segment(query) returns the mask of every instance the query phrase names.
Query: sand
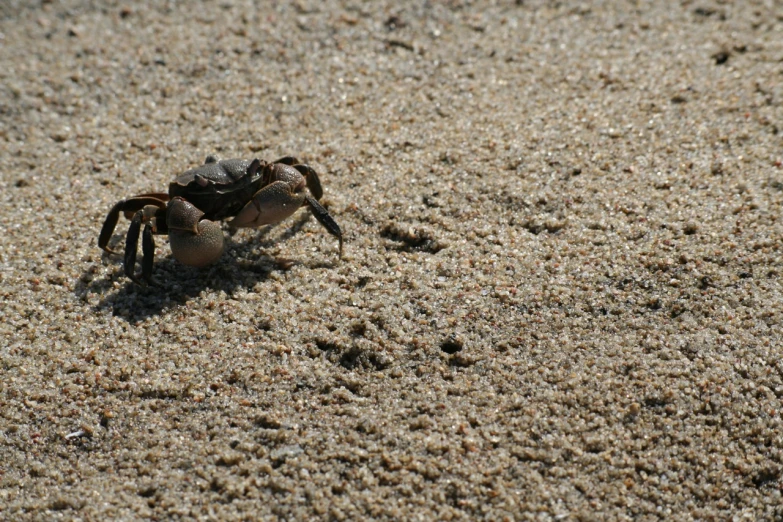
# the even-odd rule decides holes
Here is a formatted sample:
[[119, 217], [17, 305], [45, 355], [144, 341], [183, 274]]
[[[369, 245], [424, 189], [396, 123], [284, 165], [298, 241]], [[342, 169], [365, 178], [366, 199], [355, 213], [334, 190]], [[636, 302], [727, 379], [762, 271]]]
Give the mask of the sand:
[[[494, 1], [250, 3], [245, 1], [124, 3], [63, 0], [34, 5], [14, 0], [0, 7], [0, 520], [204, 519], [287, 520], [655, 520], [782, 519], [783, 253], [783, 6], [778, 2], [604, 2]], [[156, 237], [155, 285], [138, 286], [124, 276], [121, 256], [104, 254], [96, 244], [102, 222], [115, 201], [140, 193], [165, 190], [173, 176], [202, 163], [208, 154], [237, 158], [296, 156], [318, 171], [325, 190], [324, 203], [345, 232], [345, 256], [339, 261], [336, 242], [305, 209], [276, 227], [242, 230], [230, 237], [220, 262], [204, 270], [183, 266], [172, 258], [166, 236]], [[110, 246], [122, 250], [129, 221], [121, 219]]]

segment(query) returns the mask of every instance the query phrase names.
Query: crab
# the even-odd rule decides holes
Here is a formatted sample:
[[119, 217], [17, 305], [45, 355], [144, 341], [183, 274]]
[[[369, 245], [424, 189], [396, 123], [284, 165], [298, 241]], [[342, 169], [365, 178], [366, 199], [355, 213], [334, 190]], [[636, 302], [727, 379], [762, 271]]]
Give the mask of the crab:
[[108, 253], [119, 254], [108, 246], [121, 213], [132, 221], [126, 236], [124, 256], [124, 273], [135, 282], [141, 282], [135, 270], [139, 236], [141, 235], [143, 256], [141, 278], [147, 283], [151, 282], [154, 252], [154, 235], [168, 234], [173, 257], [183, 264], [202, 268], [216, 262], [223, 252], [223, 234], [219, 221], [230, 219], [228, 226], [233, 229], [274, 224], [291, 216], [301, 207], [306, 206], [327, 232], [339, 239], [339, 255], [341, 259], [343, 242], [341, 229], [320, 202], [323, 192], [318, 175], [310, 166], [300, 163], [295, 157], [285, 157], [270, 163], [256, 159], [251, 160], [235, 159], [221, 160], [210, 154], [203, 165], [187, 171], [170, 182], [168, 193], [144, 193], [118, 202], [110, 210], [103, 224], [98, 241], [98, 246]]

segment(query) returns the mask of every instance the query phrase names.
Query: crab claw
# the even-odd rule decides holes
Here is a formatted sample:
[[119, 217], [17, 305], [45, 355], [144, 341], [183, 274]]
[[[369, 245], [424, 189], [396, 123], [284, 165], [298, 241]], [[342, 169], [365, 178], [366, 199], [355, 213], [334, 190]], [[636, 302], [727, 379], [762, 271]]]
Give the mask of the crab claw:
[[286, 181], [274, 181], [256, 193], [253, 197], [228, 225], [233, 228], [255, 227], [277, 223], [289, 217], [301, 207], [304, 200], [304, 194], [302, 190], [304, 184], [303, 180], [298, 184]]
[[339, 240], [339, 253], [342, 258], [343, 237], [340, 228], [328, 212], [317, 200], [324, 194], [317, 175], [309, 166], [299, 164], [292, 166], [286, 163], [290, 161], [296, 162], [295, 158], [283, 158], [280, 162], [266, 165], [264, 173], [266, 185], [258, 191], [228, 225], [233, 228], [254, 227], [277, 223], [291, 216], [302, 206], [308, 206], [312, 213], [323, 227]]
[[167, 222], [170, 244], [173, 256], [183, 264], [196, 267], [203, 267], [213, 263], [222, 255], [224, 238], [220, 225], [215, 222], [201, 219], [204, 214], [190, 203], [180, 198], [174, 198], [169, 204], [169, 212]]

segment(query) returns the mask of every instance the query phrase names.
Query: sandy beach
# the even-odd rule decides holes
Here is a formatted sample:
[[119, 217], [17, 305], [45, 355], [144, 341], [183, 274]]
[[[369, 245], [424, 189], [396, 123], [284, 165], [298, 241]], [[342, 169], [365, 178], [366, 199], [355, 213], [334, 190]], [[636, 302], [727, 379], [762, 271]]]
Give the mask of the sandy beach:
[[[10, 0], [0, 10], [0, 520], [781, 520], [783, 475], [783, 286], [783, 4], [777, 1], [585, 2], [531, 0], [386, 2], [324, 1], [115, 2]], [[166, 235], [155, 236], [153, 285], [134, 284], [123, 273], [123, 259], [98, 248], [98, 234], [112, 204], [138, 194], [166, 191], [171, 180], [213, 154], [223, 158], [299, 158], [320, 174], [324, 205], [344, 232], [345, 253], [305, 207], [279, 225], [229, 231], [220, 262], [199, 270], [174, 260]], [[130, 221], [122, 217], [108, 246], [123, 251]]]

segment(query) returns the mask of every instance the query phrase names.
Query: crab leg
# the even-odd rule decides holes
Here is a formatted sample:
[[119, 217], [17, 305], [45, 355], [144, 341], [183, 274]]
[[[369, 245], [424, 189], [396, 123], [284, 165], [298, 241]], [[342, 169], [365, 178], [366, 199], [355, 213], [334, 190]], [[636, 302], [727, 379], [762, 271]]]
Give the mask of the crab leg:
[[290, 166], [294, 168], [298, 171], [305, 177], [308, 188], [317, 201], [323, 197], [323, 190], [318, 176], [314, 169], [306, 164], [302, 164], [296, 157], [290, 156], [286, 156], [275, 161], [271, 164], [282, 164]]
[[[144, 230], [142, 240], [143, 257], [142, 262], [142, 276], [148, 283], [151, 277], [154, 254], [154, 246], [153, 233], [165, 233], [165, 206], [161, 208], [154, 204], [145, 206], [134, 214], [127, 234], [124, 258], [124, 274], [135, 282], [140, 283], [135, 273], [135, 267], [139, 236], [141, 232], [141, 225], [144, 224]], [[156, 230], [151, 223], [154, 218], [156, 223], [163, 222], [163, 230]]]
[[149, 193], [140, 195], [124, 200], [120, 201], [114, 205], [108, 214], [103, 224], [98, 241], [98, 246], [108, 253], [118, 254], [119, 253], [107, 247], [119, 219], [120, 213], [135, 213], [146, 206], [151, 205], [164, 209], [169, 198], [168, 194], [162, 193]]
[[324, 207], [314, 198], [308, 195], [305, 198], [306, 203], [308, 204], [313, 215], [326, 230], [330, 234], [339, 239], [339, 257], [342, 258], [343, 250], [343, 239], [342, 232], [339, 226]]
[[154, 252], [155, 248], [153, 236], [153, 230], [151, 224], [147, 223], [144, 229], [142, 241], [142, 250], [143, 254], [142, 267], [142, 276], [147, 283], [151, 280], [154, 258]]
[[135, 267], [137, 252], [137, 247], [142, 221], [143, 212], [140, 209], [134, 216], [129, 227], [126, 237], [126, 244], [124, 258], [124, 274], [135, 282], [139, 282], [135, 275]]
[[308, 165], [300, 163], [296, 157], [290, 156], [286, 156], [275, 161], [271, 164], [281, 163], [293, 167], [305, 177], [308, 189], [317, 201], [323, 197], [323, 190], [318, 176], [314, 169]]
[[303, 164], [297, 164], [292, 167], [297, 170], [305, 177], [308, 189], [312, 195], [316, 200], [320, 200], [323, 196], [323, 190], [318, 176], [314, 169], [312, 169], [309, 165]]
[[274, 161], [271, 163], [278, 163], [287, 165], [292, 166], [299, 164], [300, 164], [300, 162], [296, 157], [290, 156], [285, 156]]

